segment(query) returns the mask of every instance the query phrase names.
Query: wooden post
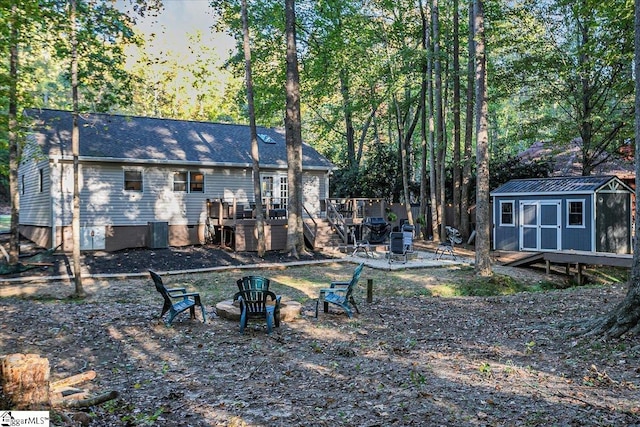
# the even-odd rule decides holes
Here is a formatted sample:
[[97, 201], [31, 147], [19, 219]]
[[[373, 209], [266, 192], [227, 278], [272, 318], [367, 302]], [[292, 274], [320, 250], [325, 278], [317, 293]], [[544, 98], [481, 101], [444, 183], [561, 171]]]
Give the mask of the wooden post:
[[546, 260], [546, 267], [545, 272], [546, 270], [546, 275], [549, 275], [550, 273], [551, 268], [550, 267], [550, 260]]
[[367, 279], [367, 303], [372, 303], [373, 297], [373, 279]]
[[0, 356], [0, 380], [4, 396], [8, 399], [12, 409], [19, 410], [41, 410], [50, 408], [49, 393], [50, 371], [48, 359], [42, 358], [38, 355], [34, 354], [22, 354], [18, 353], [4, 356]]
[[578, 280], [578, 285], [582, 285], [584, 284], [583, 273], [583, 265], [580, 263], [577, 264]]

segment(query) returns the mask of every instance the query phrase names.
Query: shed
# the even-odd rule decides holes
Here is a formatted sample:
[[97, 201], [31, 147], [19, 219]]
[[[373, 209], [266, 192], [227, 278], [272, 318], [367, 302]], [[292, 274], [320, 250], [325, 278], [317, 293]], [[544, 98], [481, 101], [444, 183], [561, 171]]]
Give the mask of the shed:
[[632, 244], [632, 200], [633, 190], [615, 176], [581, 176], [575, 177], [540, 178], [511, 180], [491, 192], [493, 217], [493, 250], [518, 251], [582, 251], [627, 254], [631, 252]]
[[[205, 232], [211, 199], [242, 207], [255, 201], [252, 165], [250, 128], [246, 125], [228, 124], [109, 114], [88, 113], [79, 115], [79, 175], [81, 242], [83, 250], [115, 250], [134, 247], [158, 248], [202, 243], [205, 239]], [[62, 243], [64, 250], [70, 250], [73, 189], [73, 158], [71, 148], [72, 112], [43, 109], [24, 112], [32, 121], [32, 128], [24, 150], [18, 172], [20, 199], [20, 229], [22, 235], [44, 247], [56, 247]], [[263, 204], [285, 211], [288, 202], [287, 157], [284, 129], [258, 127], [260, 158], [260, 176]], [[306, 143], [302, 146], [303, 202], [307, 215], [320, 215], [320, 201], [328, 198], [329, 176], [334, 167], [329, 161]], [[280, 240], [269, 243], [268, 249], [279, 249]], [[286, 220], [277, 220], [280, 228], [285, 229]]]

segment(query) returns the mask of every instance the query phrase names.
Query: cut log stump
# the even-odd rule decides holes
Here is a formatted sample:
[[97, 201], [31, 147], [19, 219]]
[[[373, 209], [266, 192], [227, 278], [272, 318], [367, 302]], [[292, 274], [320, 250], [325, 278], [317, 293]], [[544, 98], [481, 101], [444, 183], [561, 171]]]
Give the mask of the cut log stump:
[[50, 408], [49, 391], [50, 375], [49, 360], [34, 354], [22, 354], [18, 353], [4, 356], [0, 356], [0, 381], [2, 385], [2, 391], [6, 399], [13, 409], [18, 410], [42, 410]]
[[15, 410], [47, 410], [52, 407], [73, 408], [80, 408], [94, 406], [119, 397], [118, 392], [112, 391], [95, 396], [91, 396], [84, 390], [73, 387], [74, 385], [94, 379], [96, 375], [96, 371], [88, 371], [50, 383], [50, 371], [48, 359], [32, 354], [18, 354], [0, 356], [0, 384], [5, 401], [1, 407], [5, 405]]

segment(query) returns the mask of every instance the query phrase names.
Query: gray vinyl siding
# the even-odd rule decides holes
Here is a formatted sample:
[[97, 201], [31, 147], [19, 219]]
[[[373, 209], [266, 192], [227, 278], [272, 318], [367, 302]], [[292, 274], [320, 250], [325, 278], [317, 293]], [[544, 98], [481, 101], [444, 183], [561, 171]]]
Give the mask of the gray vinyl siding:
[[[83, 180], [81, 188], [81, 226], [106, 225], [116, 226], [125, 225], [145, 225], [149, 222], [162, 221], [174, 225], [194, 224], [203, 223], [206, 219], [206, 199], [217, 199], [244, 204], [254, 200], [251, 169], [215, 168], [144, 167], [101, 164], [103, 165], [83, 164], [80, 169]], [[204, 193], [173, 192], [173, 176], [175, 171], [198, 171], [204, 173]], [[58, 225], [68, 225], [71, 221], [71, 206], [72, 186], [65, 185], [56, 204], [59, 208], [56, 216]], [[142, 192], [124, 190], [124, 170], [142, 170], [143, 188]], [[70, 170], [72, 165], [65, 165], [64, 170]], [[67, 175], [66, 182], [72, 178]]]
[[[251, 169], [214, 168], [144, 167], [102, 164], [82, 164], [81, 169], [81, 227], [100, 225], [120, 226], [125, 225], [145, 225], [149, 222], [163, 221], [173, 225], [196, 224], [206, 221], [206, 199], [217, 199], [244, 204], [254, 200], [252, 174]], [[71, 224], [72, 194], [72, 165], [67, 164], [54, 169], [54, 181], [59, 188], [54, 201], [56, 224], [60, 226]], [[324, 173], [318, 172], [305, 172], [303, 176], [304, 198], [307, 208], [315, 215], [319, 214], [321, 194], [326, 191]], [[198, 171], [204, 173], [204, 193], [173, 192], [173, 174], [178, 171]], [[124, 190], [124, 170], [142, 170], [143, 188], [142, 192]], [[65, 177], [60, 179], [60, 173], [64, 173]], [[48, 203], [49, 192], [45, 198]]]
[[[519, 229], [518, 224], [520, 223], [518, 206], [519, 200], [510, 197], [506, 199], [496, 198], [495, 197], [493, 205], [495, 222], [494, 225], [494, 249], [498, 249], [508, 251], [519, 251]], [[514, 206], [513, 212], [514, 224], [513, 226], [500, 226], [501, 208], [500, 200], [503, 200], [513, 202]]]
[[[37, 161], [33, 159], [24, 161], [18, 168], [18, 184], [20, 195], [20, 207], [19, 220], [20, 224], [42, 226], [50, 226], [51, 222], [51, 191], [50, 168], [48, 160], [43, 160]], [[42, 189], [40, 189], [40, 168], [43, 172], [43, 184]]]
[[[562, 250], [570, 250], [591, 251], [595, 249], [592, 246], [594, 227], [593, 199], [591, 195], [571, 195], [563, 200], [562, 207]], [[584, 212], [584, 227], [568, 228], [568, 217], [569, 201], [582, 201]]]

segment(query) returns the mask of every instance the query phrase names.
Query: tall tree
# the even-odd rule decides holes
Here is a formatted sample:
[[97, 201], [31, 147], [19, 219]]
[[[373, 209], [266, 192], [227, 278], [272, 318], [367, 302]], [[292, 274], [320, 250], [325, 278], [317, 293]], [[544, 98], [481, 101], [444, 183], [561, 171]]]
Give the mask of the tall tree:
[[461, 124], [461, 114], [460, 107], [461, 103], [460, 74], [459, 18], [459, 0], [454, 0], [453, 3], [453, 68], [452, 72], [453, 86], [453, 138], [452, 161], [452, 171], [453, 213], [453, 226], [458, 229], [460, 228], [461, 204]]
[[471, 178], [473, 131], [474, 91], [474, 72], [475, 68], [474, 63], [475, 59], [474, 54], [474, 29], [473, 2], [470, 2], [468, 8], [468, 21], [469, 25], [468, 34], [468, 47], [466, 101], [464, 146], [462, 162], [461, 192], [460, 207], [461, 214], [460, 223], [460, 230], [463, 237], [468, 238], [471, 232], [470, 225], [469, 187], [470, 189]]
[[[495, 56], [502, 59], [493, 62], [496, 76], [494, 90], [508, 108], [517, 113], [517, 130], [511, 133], [526, 141], [548, 140], [552, 146], [565, 149], [572, 143], [579, 148], [578, 160], [582, 165], [582, 173], [589, 176], [600, 163], [610, 161], [625, 140], [632, 138], [633, 130], [629, 117], [633, 110], [633, 79], [630, 65], [633, 55], [633, 15], [627, 1], [604, 2], [595, 0], [554, 0], [546, 2], [527, 1], [515, 4], [508, 10], [499, 31], [492, 31], [492, 39], [496, 47]], [[508, 126], [502, 126], [501, 134], [506, 134]], [[503, 144], [497, 140], [493, 145], [498, 147]]]
[[295, 24], [296, 26], [295, 0], [285, 0], [285, 7], [286, 61], [286, 100], [285, 133], [287, 150], [288, 172], [288, 187], [289, 191], [288, 206], [287, 249], [290, 255], [298, 258], [300, 254], [306, 252], [304, 241], [302, 211], [302, 131], [300, 104], [300, 85], [297, 54], [296, 35]]
[[[27, 67], [22, 64], [21, 53], [23, 46], [34, 41], [37, 27], [42, 26], [42, 12], [40, 3], [36, 0], [26, 0], [22, 1], [10, 0], [3, 11], [4, 15], [0, 20], [4, 28], [0, 41], [3, 51], [7, 51], [9, 69], [4, 82], [0, 82], [6, 89], [6, 96], [0, 96], [0, 102], [7, 101], [6, 130], [6, 138], [8, 145], [8, 166], [0, 169], [9, 173], [9, 196], [11, 204], [11, 218], [9, 252], [9, 263], [14, 264], [18, 262], [20, 233], [19, 224], [19, 206], [20, 196], [18, 180], [18, 166], [20, 161], [21, 149], [23, 138], [22, 126], [23, 120], [20, 113], [28, 96], [24, 92], [31, 74]], [[4, 114], [2, 120], [2, 129], [5, 129]]]
[[[420, 173], [421, 178], [420, 185], [420, 213], [419, 217], [423, 221], [422, 225], [424, 226], [423, 237], [426, 238], [433, 234], [431, 230], [427, 230], [428, 200], [428, 186], [427, 163], [429, 151], [428, 136], [429, 132], [427, 110], [427, 97], [430, 85], [429, 66], [429, 43], [430, 39], [429, 14], [425, 11], [425, 7], [422, 0], [420, 0], [419, 4], [422, 28], [421, 29], [421, 39], [424, 56], [422, 60], [421, 87], [420, 103], [421, 115], [421, 127], [420, 131], [421, 143]], [[431, 110], [431, 105], [428, 109]]]
[[85, 295], [82, 280], [80, 250], [80, 208], [79, 167], [79, 143], [80, 145], [78, 122], [79, 109], [78, 98], [78, 47], [76, 17], [76, 0], [70, 0], [69, 9], [70, 32], [69, 33], [71, 53], [70, 58], [70, 69], [72, 96], [72, 146], [73, 168], [73, 190], [72, 213], [72, 238], [73, 242], [72, 255], [75, 290], [75, 296], [82, 299]]
[[446, 152], [444, 114], [443, 109], [443, 94], [444, 90], [442, 76], [442, 58], [440, 50], [440, 11], [438, 0], [432, 0], [432, 18], [433, 40], [434, 71], [435, 117], [435, 129], [437, 152], [437, 161], [436, 165], [437, 173], [436, 184], [439, 206], [438, 204], [440, 235], [441, 239], [446, 236], [446, 228], [445, 210], [446, 202], [444, 197], [444, 193], [446, 179], [445, 170]]
[[257, 135], [254, 104], [253, 83], [251, 71], [251, 57], [250, 38], [246, 0], [242, 0], [241, 8], [243, 32], [243, 40], [245, 64], [245, 79], [250, 126], [251, 148], [254, 193], [256, 212], [256, 224], [258, 247], [258, 254], [261, 258], [266, 250], [264, 223], [264, 217], [262, 207], [262, 196], [260, 176], [259, 151]]
[[487, 72], [483, 4], [483, 0], [474, 0], [474, 21], [476, 72], [476, 164], [477, 175], [476, 194], [476, 237], [475, 266], [476, 274], [483, 276], [490, 276], [492, 272], [490, 257], [490, 241], [489, 172], [488, 132]]
[[[586, 335], [600, 335], [610, 338], [618, 338], [627, 333], [639, 334], [640, 330], [640, 239], [635, 237], [633, 247], [633, 261], [629, 281], [629, 287], [625, 298], [608, 314], [589, 323], [586, 328]], [[635, 74], [635, 95], [634, 99], [635, 109], [634, 121], [635, 135], [635, 199], [640, 201], [640, 79], [636, 77], [640, 75], [640, 0], [635, 0], [634, 17], [634, 59], [633, 66]], [[635, 218], [640, 218], [640, 203], [635, 202]], [[640, 236], [640, 221], [635, 220], [635, 235]]]
[[11, 232], [9, 252], [9, 264], [15, 264], [18, 262], [19, 250], [19, 210], [18, 171], [18, 120], [17, 116], [18, 106], [18, 71], [19, 59], [18, 52], [20, 19], [17, 0], [12, 0], [9, 21], [9, 37], [10, 63], [8, 96], [9, 100], [8, 119], [9, 163], [10, 176], [9, 182], [11, 202]]

